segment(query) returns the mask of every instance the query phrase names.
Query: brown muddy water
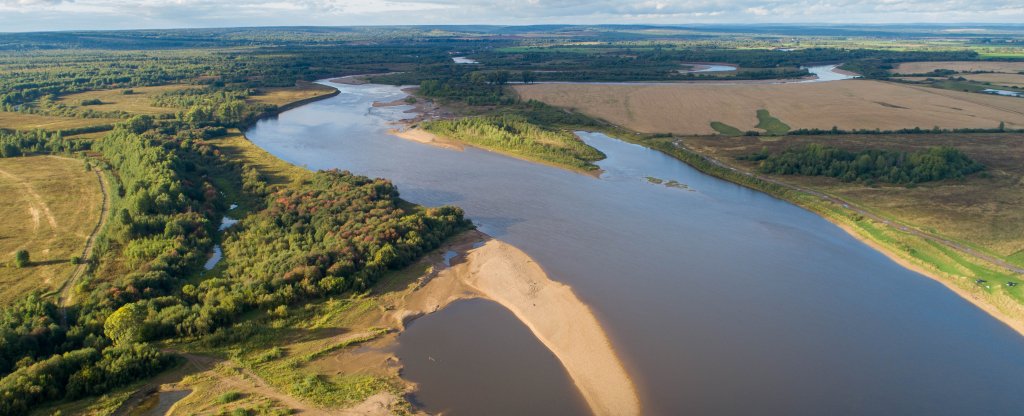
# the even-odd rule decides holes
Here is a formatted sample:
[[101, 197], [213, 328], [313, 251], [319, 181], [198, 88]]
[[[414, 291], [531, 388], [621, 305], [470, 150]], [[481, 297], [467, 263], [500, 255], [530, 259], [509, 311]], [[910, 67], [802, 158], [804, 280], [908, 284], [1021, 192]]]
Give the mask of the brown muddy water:
[[[338, 168], [393, 180], [406, 200], [430, 206], [455, 203], [486, 233], [515, 245], [537, 260], [553, 279], [567, 283], [598, 315], [638, 388], [645, 414], [757, 415], [973, 414], [1024, 415], [1019, 383], [1024, 372], [1024, 338], [937, 283], [901, 267], [814, 214], [773, 197], [704, 175], [658, 152], [593, 133], [580, 133], [582, 138], [608, 155], [600, 164], [605, 171], [599, 179], [471, 148], [460, 152], [407, 141], [387, 135], [388, 122], [409, 116], [406, 107], [371, 107], [373, 101], [390, 102], [406, 95], [398, 88], [378, 85], [336, 85], [343, 93], [260, 122], [246, 133], [254, 143], [286, 161], [314, 169]], [[467, 301], [415, 321], [399, 340], [398, 355], [407, 365], [403, 376], [422, 385], [414, 400], [428, 410], [453, 415], [494, 414], [586, 414], [588, 410], [556, 359], [508, 312], [486, 301]], [[656, 185], [647, 176], [684, 183], [687, 188]]]

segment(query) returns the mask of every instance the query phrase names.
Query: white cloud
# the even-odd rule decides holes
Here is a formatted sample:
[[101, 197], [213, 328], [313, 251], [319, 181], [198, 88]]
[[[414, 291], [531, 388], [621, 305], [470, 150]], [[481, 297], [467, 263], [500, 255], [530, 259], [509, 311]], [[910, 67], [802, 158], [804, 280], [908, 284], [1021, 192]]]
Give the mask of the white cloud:
[[766, 8], [762, 7], [753, 7], [745, 9], [745, 12], [759, 16], [765, 16], [769, 14], [769, 12]]
[[133, 28], [283, 25], [362, 25], [429, 24], [659, 23], [906, 23], [994, 22], [1009, 23], [1024, 22], [1024, 7], [1019, 0], [636, 0], [241, 0], [237, 1], [203, 0], [0, 0], [0, 31]]

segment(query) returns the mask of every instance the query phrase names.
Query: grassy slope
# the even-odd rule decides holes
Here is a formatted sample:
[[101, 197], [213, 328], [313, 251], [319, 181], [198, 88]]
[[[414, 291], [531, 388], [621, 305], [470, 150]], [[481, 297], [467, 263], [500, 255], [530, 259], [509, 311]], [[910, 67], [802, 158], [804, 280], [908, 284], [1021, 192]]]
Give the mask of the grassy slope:
[[[88, 236], [99, 220], [102, 198], [96, 174], [85, 171], [82, 160], [45, 156], [0, 159], [0, 193], [9, 196], [0, 201], [0, 251], [3, 257], [3, 270], [0, 274], [0, 304], [4, 304], [17, 297], [35, 289], [52, 290], [58, 288], [70, 275], [74, 267], [70, 262], [71, 257], [80, 255]], [[29, 250], [33, 265], [19, 269], [7, 265], [19, 248]]]

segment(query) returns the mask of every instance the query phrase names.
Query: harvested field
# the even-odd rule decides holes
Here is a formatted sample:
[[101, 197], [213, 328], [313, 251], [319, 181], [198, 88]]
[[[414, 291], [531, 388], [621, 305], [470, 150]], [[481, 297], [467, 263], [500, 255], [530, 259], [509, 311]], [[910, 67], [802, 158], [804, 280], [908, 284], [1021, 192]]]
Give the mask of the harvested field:
[[[71, 257], [80, 255], [89, 234], [98, 222], [103, 198], [96, 173], [85, 170], [81, 160], [47, 156], [0, 159], [0, 192], [8, 196], [0, 202], [0, 249], [3, 271], [0, 275], [0, 304], [5, 304], [21, 295], [36, 289], [48, 291], [58, 288], [70, 275], [74, 267], [70, 261]], [[9, 266], [16, 250], [28, 249], [31, 259], [31, 266], [19, 269]]]
[[940, 61], [936, 62], [908, 62], [899, 64], [892, 72], [903, 74], [919, 74], [928, 73], [938, 69], [945, 69], [962, 72], [989, 71], [1007, 73], [1018, 73], [1024, 70], [1024, 62], [973, 61]]
[[[122, 111], [135, 114], [141, 114], [154, 115], [174, 113], [179, 109], [167, 107], [157, 107], [152, 105], [152, 98], [163, 92], [198, 87], [193, 85], [176, 84], [171, 85], [131, 88], [133, 94], [124, 94], [125, 89], [103, 90], [84, 92], [61, 97], [57, 102], [70, 106], [99, 111]], [[95, 104], [81, 107], [81, 102], [87, 100], [99, 100], [102, 104]]]
[[766, 109], [775, 117], [793, 129], [808, 128], [830, 129], [834, 126], [846, 130], [869, 129], [895, 130], [905, 128], [995, 128], [1003, 121], [1007, 128], [1024, 128], [1024, 99], [977, 94], [868, 80], [848, 80], [835, 82], [770, 84], [744, 83], [679, 83], [659, 85], [541, 84], [514, 87], [524, 100], [534, 99], [557, 106], [572, 109], [636, 131], [650, 133], [715, 134], [710, 122], [721, 122], [743, 131], [754, 130], [758, 123], [757, 110]]
[[0, 128], [19, 130], [32, 130], [36, 129], [53, 130], [57, 130], [87, 127], [97, 125], [117, 123], [119, 119], [89, 118], [78, 118], [49, 116], [15, 112], [6, 112], [0, 111]]
[[1024, 134], [944, 134], [938, 135], [857, 135], [823, 136], [791, 136], [766, 140], [755, 137], [689, 137], [683, 139], [687, 146], [727, 163], [753, 170], [756, 163], [735, 160], [739, 156], [752, 154], [764, 149], [773, 154], [789, 147], [819, 143], [855, 151], [872, 148], [911, 151], [932, 146], [954, 146], [988, 167], [983, 173], [971, 175], [965, 179], [923, 183], [914, 187], [888, 185], [878, 186], [842, 182], [832, 178], [789, 175], [776, 177], [787, 182], [827, 192], [883, 215], [928, 230], [933, 230], [952, 238], [984, 248], [998, 255], [1024, 261], [1024, 209], [1024, 165]]

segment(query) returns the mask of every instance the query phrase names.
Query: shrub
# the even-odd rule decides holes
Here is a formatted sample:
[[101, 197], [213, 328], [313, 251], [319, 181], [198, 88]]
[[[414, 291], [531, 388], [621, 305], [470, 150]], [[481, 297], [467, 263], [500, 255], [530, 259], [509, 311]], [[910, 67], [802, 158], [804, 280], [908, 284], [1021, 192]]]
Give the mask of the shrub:
[[27, 250], [21, 249], [15, 253], [14, 265], [19, 268], [27, 267], [30, 263], [30, 255]]

